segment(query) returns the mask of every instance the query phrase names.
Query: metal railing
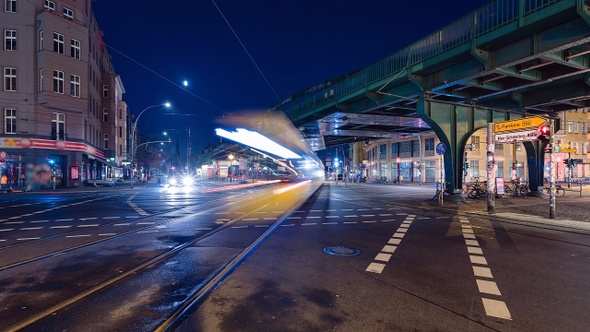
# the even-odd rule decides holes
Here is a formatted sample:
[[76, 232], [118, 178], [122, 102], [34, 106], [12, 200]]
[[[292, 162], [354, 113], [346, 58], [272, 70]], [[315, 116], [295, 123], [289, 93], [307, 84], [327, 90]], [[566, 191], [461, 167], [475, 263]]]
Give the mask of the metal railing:
[[397, 52], [361, 70], [313, 85], [283, 100], [276, 108], [285, 110], [293, 120], [316, 108], [330, 103], [334, 100], [355, 92], [362, 92], [369, 85], [402, 72], [407, 68], [455, 48], [470, 43], [474, 39], [499, 29], [507, 25], [523, 21], [529, 16], [545, 10], [544, 16], [548, 16], [559, 11], [581, 5], [584, 0], [494, 0], [464, 16], [435, 32]]

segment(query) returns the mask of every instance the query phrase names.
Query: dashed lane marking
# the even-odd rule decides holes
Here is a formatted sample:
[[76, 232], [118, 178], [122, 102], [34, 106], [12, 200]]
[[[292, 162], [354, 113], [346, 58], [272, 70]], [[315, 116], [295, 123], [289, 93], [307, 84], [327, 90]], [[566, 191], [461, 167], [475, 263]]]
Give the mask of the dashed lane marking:
[[[366, 272], [378, 273], [379, 275], [383, 271], [386, 265], [379, 262], [388, 262], [392, 255], [400, 244], [404, 235], [408, 228], [400, 228], [401, 224], [397, 230], [392, 237], [388, 241], [374, 259], [374, 261], [367, 266]], [[409, 227], [415, 218], [415, 215], [408, 215], [403, 223]]]
[[[467, 248], [474, 275], [476, 278], [476, 283], [479, 291], [482, 295], [482, 302], [486, 315], [507, 320], [512, 320], [509, 310], [505, 302], [501, 300], [501, 293], [496, 283], [493, 279], [493, 275], [481, 248], [471, 226], [468, 218], [462, 217], [459, 220]], [[492, 295], [495, 298], [487, 298]]]

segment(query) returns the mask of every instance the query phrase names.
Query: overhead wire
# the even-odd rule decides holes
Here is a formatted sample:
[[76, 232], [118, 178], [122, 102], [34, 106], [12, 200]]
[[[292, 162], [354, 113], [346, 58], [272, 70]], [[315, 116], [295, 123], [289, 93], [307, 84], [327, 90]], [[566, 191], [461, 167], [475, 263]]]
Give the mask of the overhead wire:
[[161, 74], [141, 63], [111, 46], [103, 42], [104, 45], [109, 48], [116, 52], [122, 56], [133, 62], [163, 79], [169, 83], [181, 89], [187, 93], [195, 97], [209, 105], [225, 113], [225, 111], [216, 105], [201, 97], [197, 95], [191, 91], [183, 87], [177, 83], [169, 79]]
[[234, 35], [242, 47], [243, 49], [250, 59], [262, 77], [279, 102], [281, 101], [281, 99], [273, 88], [269, 81], [260, 68], [240, 38], [224, 14], [216, 3], [215, 0], [211, 0], [216, 8], [228, 26], [231, 31]]

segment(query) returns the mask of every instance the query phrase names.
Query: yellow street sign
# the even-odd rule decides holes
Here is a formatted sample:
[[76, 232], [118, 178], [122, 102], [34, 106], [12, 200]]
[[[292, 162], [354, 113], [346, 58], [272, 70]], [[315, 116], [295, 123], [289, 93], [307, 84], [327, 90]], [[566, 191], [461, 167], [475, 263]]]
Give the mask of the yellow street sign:
[[560, 149], [559, 152], [564, 153], [576, 153], [577, 149], [573, 148], [568, 148], [566, 149]]
[[505, 121], [496, 123], [494, 123], [494, 133], [497, 133], [513, 131], [528, 130], [536, 128], [548, 122], [548, 119], [537, 116], [533, 116], [535, 117], [530, 117], [514, 120]]

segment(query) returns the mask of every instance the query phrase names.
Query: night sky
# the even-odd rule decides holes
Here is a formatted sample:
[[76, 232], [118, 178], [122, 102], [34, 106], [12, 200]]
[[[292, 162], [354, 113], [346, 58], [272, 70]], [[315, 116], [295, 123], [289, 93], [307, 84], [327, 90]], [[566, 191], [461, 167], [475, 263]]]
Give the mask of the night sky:
[[[168, 101], [174, 104], [173, 110], [149, 109], [137, 124], [143, 131], [155, 134], [168, 129], [175, 129], [182, 149], [186, 146], [186, 133], [190, 126], [193, 152], [203, 148], [207, 143], [215, 144], [219, 142], [214, 133], [217, 118], [227, 114], [269, 109], [292, 94], [323, 81], [367, 66], [378, 61], [459, 18], [488, 2], [483, 0], [410, 1], [308, 0], [249, 1], [225, 0], [93, 0], [92, 6], [116, 70], [121, 77], [126, 90], [125, 98], [135, 115], [148, 106]], [[182, 84], [185, 79], [189, 84], [185, 92]]]

